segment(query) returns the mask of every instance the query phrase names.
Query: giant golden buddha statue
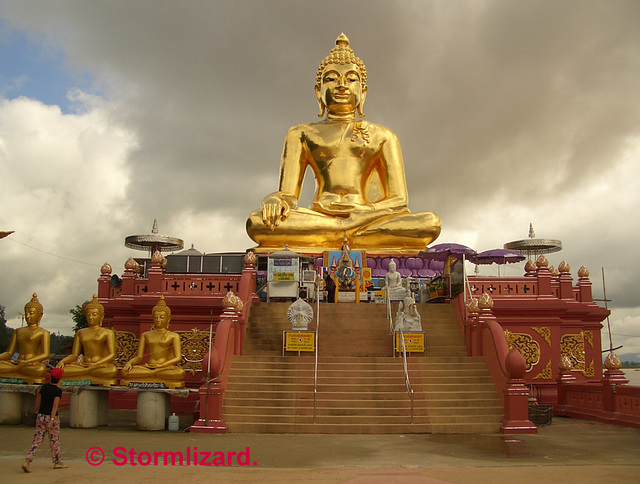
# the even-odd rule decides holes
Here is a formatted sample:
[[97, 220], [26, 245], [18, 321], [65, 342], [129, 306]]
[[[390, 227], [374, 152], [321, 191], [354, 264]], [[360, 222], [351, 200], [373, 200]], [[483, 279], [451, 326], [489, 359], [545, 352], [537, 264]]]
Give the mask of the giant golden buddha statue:
[[[83, 379], [90, 380], [92, 384], [109, 386], [117, 383], [117, 369], [113, 362], [116, 356], [115, 351], [115, 335], [113, 330], [101, 327], [105, 314], [103, 305], [98, 301], [97, 295], [94, 294], [91, 302], [86, 305], [85, 310], [88, 327], [78, 330], [74, 338], [71, 354], [60, 361], [56, 367], [64, 369], [63, 380], [74, 380]], [[77, 361], [82, 353], [82, 362]]]
[[[122, 370], [123, 378], [121, 382], [125, 386], [132, 382], [163, 383], [169, 388], [183, 388], [184, 384], [185, 370], [176, 366], [182, 359], [180, 336], [176, 333], [168, 330], [171, 317], [171, 310], [166, 304], [163, 295], [160, 300], [156, 306], [152, 309], [153, 323], [152, 329], [142, 334], [136, 356], [126, 363]], [[147, 363], [142, 364], [147, 350], [149, 354]]]
[[[15, 329], [11, 336], [6, 352], [0, 354], [0, 377], [11, 378], [19, 378], [30, 384], [39, 383], [44, 383], [44, 378], [47, 368], [43, 362], [49, 358], [50, 346], [50, 333], [39, 326], [43, 313], [43, 307], [34, 292], [32, 299], [23, 307], [27, 326]], [[18, 348], [18, 357], [16, 361], [11, 359]]]
[[[293, 249], [315, 251], [341, 246], [346, 235], [352, 249], [379, 249], [386, 252], [412, 252], [422, 250], [440, 234], [441, 226], [438, 216], [431, 212], [411, 213], [408, 208], [408, 196], [401, 147], [396, 135], [389, 128], [358, 119], [364, 117], [363, 108], [367, 92], [367, 74], [365, 65], [353, 52], [345, 35], [341, 34], [336, 41], [336, 46], [318, 67], [315, 90], [320, 110], [321, 121], [291, 127], [286, 135], [281, 162], [278, 191], [265, 197], [260, 208], [252, 213], [247, 221], [247, 233], [259, 245], [258, 250], [265, 252], [280, 249], [286, 244]], [[316, 184], [315, 195], [310, 209], [297, 207], [307, 167], [313, 172]]]

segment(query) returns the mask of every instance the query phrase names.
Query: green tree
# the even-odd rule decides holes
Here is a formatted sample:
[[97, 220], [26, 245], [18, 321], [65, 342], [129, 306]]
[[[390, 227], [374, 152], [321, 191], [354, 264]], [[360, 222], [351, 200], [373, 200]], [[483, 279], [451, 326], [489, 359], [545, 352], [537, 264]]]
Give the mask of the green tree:
[[58, 333], [51, 333], [50, 338], [50, 354], [58, 354], [62, 353], [62, 349], [67, 345], [73, 341], [73, 336], [62, 335]]
[[6, 326], [5, 311], [5, 307], [0, 304], [0, 352], [2, 352], [7, 348], [12, 330], [13, 329]]
[[90, 301], [86, 300], [82, 305], [78, 305], [73, 309], [69, 310], [70, 314], [72, 315], [72, 319], [75, 323], [73, 328], [74, 334], [79, 330], [88, 327], [88, 323], [86, 317], [83, 307], [87, 305]]

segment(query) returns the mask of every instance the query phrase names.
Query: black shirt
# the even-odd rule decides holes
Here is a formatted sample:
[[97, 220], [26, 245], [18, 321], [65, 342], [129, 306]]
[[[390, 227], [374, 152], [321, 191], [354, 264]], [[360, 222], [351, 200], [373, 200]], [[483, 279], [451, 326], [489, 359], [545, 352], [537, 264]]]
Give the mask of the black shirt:
[[40, 392], [41, 399], [40, 402], [40, 406], [38, 410], [38, 414], [51, 415], [53, 404], [55, 397], [62, 398], [62, 389], [57, 386], [50, 383], [46, 383], [41, 387]]

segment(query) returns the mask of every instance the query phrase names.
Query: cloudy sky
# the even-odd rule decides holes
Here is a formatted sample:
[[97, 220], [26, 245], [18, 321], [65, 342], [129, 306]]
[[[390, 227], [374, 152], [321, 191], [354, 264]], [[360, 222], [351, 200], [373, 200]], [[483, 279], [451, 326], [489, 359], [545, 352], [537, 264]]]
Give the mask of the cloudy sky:
[[[318, 119], [313, 89], [316, 67], [343, 31], [368, 68], [367, 120], [392, 127], [402, 142], [412, 211], [434, 210], [444, 222], [440, 242], [460, 242], [484, 251], [527, 236], [530, 221], [538, 237], [562, 240], [564, 251], [548, 256], [552, 265], [567, 260], [574, 276], [583, 264], [591, 271], [595, 297], [602, 297], [601, 267], [605, 268], [614, 345], [625, 344], [619, 354], [640, 360], [640, 317], [638, 251], [640, 187], [640, 3], [636, 1], [319, 1], [55, 1], [1, 0], [0, 9], [0, 230], [16, 230], [0, 243], [0, 300], [10, 326], [20, 326], [19, 313], [35, 291], [46, 309], [42, 327], [69, 334], [72, 324], [68, 310], [94, 294], [100, 266], [107, 260], [119, 274], [127, 257], [140, 254], [123, 247], [125, 236], [149, 233], [156, 217], [162, 234], [179, 237], [203, 252], [240, 251], [254, 245], [244, 231], [245, 218], [277, 184], [279, 159], [286, 130], [290, 126]], [[507, 275], [522, 275], [522, 266], [507, 267]], [[495, 274], [497, 268], [484, 266], [481, 273]], [[308, 180], [305, 191], [309, 199], [314, 185]]]

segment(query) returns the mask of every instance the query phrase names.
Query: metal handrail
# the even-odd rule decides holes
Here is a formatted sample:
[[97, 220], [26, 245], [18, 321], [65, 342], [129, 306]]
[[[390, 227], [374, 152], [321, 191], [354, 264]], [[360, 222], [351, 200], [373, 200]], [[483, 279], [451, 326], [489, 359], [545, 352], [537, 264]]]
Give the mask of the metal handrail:
[[406, 348], [404, 338], [404, 334], [402, 330], [399, 330], [400, 338], [402, 342], [403, 366], [404, 367], [405, 385], [406, 392], [409, 394], [411, 402], [411, 423], [413, 426], [414, 414], [414, 392], [411, 386], [408, 371], [406, 352]]
[[319, 286], [317, 281], [314, 283], [317, 285], [316, 290], [316, 315], [315, 344], [315, 356], [314, 379], [314, 394], [313, 417], [313, 423], [316, 424], [317, 393], [318, 369], [318, 351], [319, 341], [318, 334], [320, 318], [319, 316], [320, 314], [319, 308], [320, 308]]
[[390, 334], [394, 334], [391, 309], [390, 290], [389, 292], [388, 287], [385, 291], [385, 295], [387, 310], [387, 317], [389, 321], [389, 326]]

